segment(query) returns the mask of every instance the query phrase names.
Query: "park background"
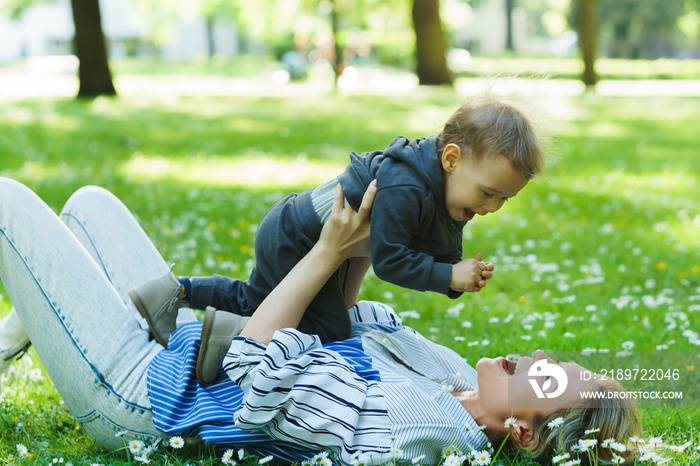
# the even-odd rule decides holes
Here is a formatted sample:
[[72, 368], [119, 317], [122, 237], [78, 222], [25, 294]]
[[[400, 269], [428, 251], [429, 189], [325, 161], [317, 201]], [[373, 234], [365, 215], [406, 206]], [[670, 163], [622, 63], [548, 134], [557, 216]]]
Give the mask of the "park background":
[[[683, 381], [697, 391], [700, 301], [700, 3], [696, 0], [412, 0], [271, 0], [266, 2], [123, 0], [92, 0], [54, 1], [0, 0], [0, 174], [25, 182], [57, 212], [73, 191], [89, 183], [111, 189], [133, 211], [167, 261], [176, 263], [176, 273], [195, 275], [221, 273], [245, 279], [254, 263], [253, 244], [256, 226], [265, 211], [288, 192], [304, 190], [340, 173], [350, 153], [384, 148], [396, 135], [419, 137], [437, 133], [448, 116], [466, 98], [485, 92], [514, 97], [534, 113], [549, 141], [547, 172], [495, 215], [473, 220], [464, 231], [465, 258], [480, 252], [497, 267], [495, 277], [483, 291], [454, 301], [385, 284], [369, 273], [360, 297], [390, 303], [409, 326], [461, 353], [472, 365], [482, 356], [526, 354], [537, 349], [614, 354], [667, 351], [688, 356], [681, 368]], [[32, 348], [3, 378], [0, 424], [0, 464], [69, 462], [73, 464], [138, 464], [128, 449], [109, 456], [85, 436], [62, 404]], [[644, 409], [645, 437], [663, 437], [664, 443], [653, 448], [671, 464], [699, 464], [700, 420], [696, 396], [682, 406]], [[220, 450], [193, 444], [182, 451], [162, 446], [149, 457], [153, 464], [222, 464]], [[0, 287], [0, 316], [10, 311], [10, 299]], [[527, 458], [500, 459], [505, 464], [528, 464]], [[26, 445], [30, 457], [22, 459], [16, 445]], [[252, 455], [241, 463], [258, 464]]]

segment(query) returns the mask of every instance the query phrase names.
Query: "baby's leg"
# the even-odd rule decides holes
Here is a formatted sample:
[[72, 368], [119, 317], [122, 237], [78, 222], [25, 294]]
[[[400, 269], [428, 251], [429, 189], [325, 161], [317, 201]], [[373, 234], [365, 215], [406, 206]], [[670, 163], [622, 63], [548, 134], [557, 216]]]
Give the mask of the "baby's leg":
[[243, 314], [243, 308], [246, 306], [241, 306], [241, 302], [245, 302], [245, 292], [244, 287], [247, 286], [247, 282], [222, 275], [215, 274], [211, 276], [190, 277], [191, 286], [190, 293], [186, 298], [192, 308], [203, 310], [210, 306], [214, 307], [218, 310], [222, 310], [238, 314]]
[[322, 288], [306, 310], [298, 326], [298, 330], [305, 333], [318, 335], [323, 343], [343, 340], [349, 338], [351, 334], [351, 324], [344, 294], [338, 279], [338, 270]]
[[[255, 302], [256, 309], [268, 294], [308, 252], [318, 240], [322, 226], [314, 210], [307, 192], [297, 196], [293, 195], [274, 206], [261, 222], [256, 235], [256, 267], [249, 281], [248, 292], [248, 303]], [[301, 319], [298, 329], [303, 332], [318, 335], [324, 343], [344, 339], [350, 336], [351, 326], [343, 288], [338, 280], [337, 271], [320, 290]]]
[[[114, 436], [117, 431], [128, 430], [131, 436], [148, 440], [160, 437], [153, 424], [146, 386], [146, 370], [152, 358], [163, 348], [149, 338], [105, 274], [111, 270], [110, 261], [139, 252], [140, 244], [128, 244], [130, 223], [120, 221], [119, 214], [105, 197], [96, 199], [94, 217], [84, 219], [102, 234], [92, 235], [92, 239], [105, 246], [102, 268], [88, 253], [74, 235], [34, 193], [16, 181], [0, 178], [0, 275], [9, 297], [58, 392], [85, 432], [109, 450], [123, 447], [123, 440]], [[122, 241], [106, 241], [110, 235], [114, 235]]]
[[246, 316], [252, 315], [265, 298], [293, 267], [311, 248], [318, 238], [320, 231], [320, 223], [314, 238], [308, 238], [300, 231], [296, 216], [295, 202], [300, 195], [292, 194], [274, 205], [263, 217], [257, 229], [255, 239], [255, 253], [256, 263], [249, 278], [245, 281], [219, 275], [207, 277], [191, 277], [191, 295], [188, 300], [193, 308], [204, 309], [208, 306]]
[[[261, 221], [256, 232], [255, 247], [256, 264], [248, 280], [242, 281], [220, 276], [192, 278], [192, 296], [189, 303], [196, 308], [209, 306], [243, 315], [251, 315], [274, 288], [308, 252], [318, 240], [322, 226], [313, 208], [310, 197], [307, 193], [293, 194], [280, 201], [268, 211]], [[351, 327], [343, 290], [336, 273], [323, 287], [302, 318], [298, 329], [306, 333], [318, 334], [323, 342], [341, 340], [350, 336]]]

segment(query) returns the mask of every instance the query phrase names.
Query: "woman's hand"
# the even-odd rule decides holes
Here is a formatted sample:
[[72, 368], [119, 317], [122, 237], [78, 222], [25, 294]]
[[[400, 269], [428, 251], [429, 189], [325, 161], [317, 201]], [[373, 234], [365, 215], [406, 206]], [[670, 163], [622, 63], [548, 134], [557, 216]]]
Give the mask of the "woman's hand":
[[329, 219], [323, 227], [318, 244], [335, 257], [340, 262], [350, 257], [369, 257], [369, 246], [370, 212], [377, 192], [376, 179], [369, 186], [364, 195], [358, 212], [354, 211], [350, 205], [344, 202], [342, 187], [338, 184], [335, 193], [332, 211]]

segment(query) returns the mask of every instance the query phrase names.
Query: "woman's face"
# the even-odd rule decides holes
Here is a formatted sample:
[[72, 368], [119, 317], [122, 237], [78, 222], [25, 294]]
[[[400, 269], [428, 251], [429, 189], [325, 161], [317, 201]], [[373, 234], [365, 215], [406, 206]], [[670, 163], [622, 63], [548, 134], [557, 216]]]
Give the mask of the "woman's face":
[[[501, 357], [493, 359], [487, 358], [479, 360], [476, 366], [479, 393], [482, 403], [492, 422], [500, 422], [500, 427], [503, 427], [503, 421], [511, 416], [521, 420], [532, 420], [546, 417], [563, 408], [569, 407], [581, 400], [581, 392], [590, 391], [597, 391], [598, 385], [592, 372], [573, 362], [557, 362], [548, 357], [543, 351], [539, 350], [534, 352], [532, 357], [522, 357], [515, 363]], [[546, 395], [556, 394], [560, 386], [560, 381], [555, 377], [544, 375], [536, 375], [543, 366], [557, 374], [562, 379], [562, 374], [566, 374], [566, 389], [559, 395], [550, 398]], [[533, 383], [540, 387], [543, 398], [538, 397]]]

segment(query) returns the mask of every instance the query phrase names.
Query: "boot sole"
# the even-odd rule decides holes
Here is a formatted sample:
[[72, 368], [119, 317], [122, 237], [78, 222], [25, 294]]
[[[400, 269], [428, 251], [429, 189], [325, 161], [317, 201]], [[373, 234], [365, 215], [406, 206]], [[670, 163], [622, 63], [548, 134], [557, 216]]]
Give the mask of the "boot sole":
[[138, 296], [132, 288], [128, 293], [132, 301], [142, 317], [146, 320], [149, 326], [150, 333], [153, 335], [157, 342], [167, 349], [167, 340], [164, 340], [161, 338], [152, 330], [155, 326], [151, 319], [149, 314], [147, 313]]
[[204, 342], [209, 340], [213, 328], [213, 324], [215, 309], [208, 307], [205, 311], [205, 315], [202, 328], [200, 348], [196, 365], [196, 377], [199, 384], [203, 386], [211, 383], [215, 380], [209, 380], [204, 377], [204, 361], [209, 348]]

